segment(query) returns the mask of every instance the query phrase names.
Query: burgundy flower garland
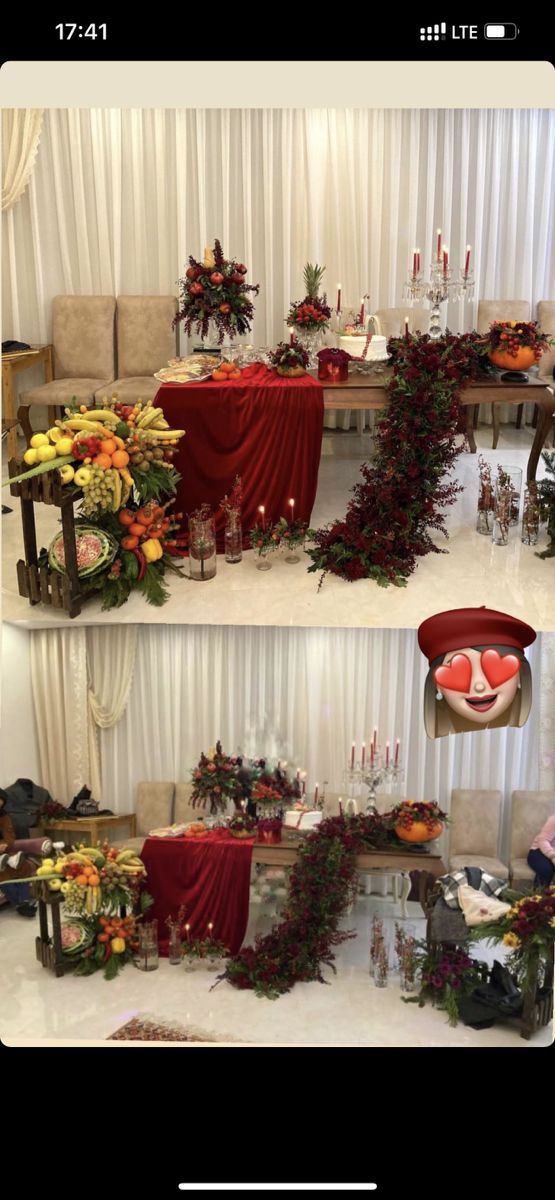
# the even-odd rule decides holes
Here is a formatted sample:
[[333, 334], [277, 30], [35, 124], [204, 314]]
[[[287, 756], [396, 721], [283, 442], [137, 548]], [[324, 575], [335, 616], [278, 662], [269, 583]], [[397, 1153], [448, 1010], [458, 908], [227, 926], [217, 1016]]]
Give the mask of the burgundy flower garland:
[[373, 464], [362, 465], [363, 482], [356, 485], [344, 519], [314, 534], [315, 548], [307, 552], [312, 561], [309, 571], [329, 572], [351, 581], [369, 577], [380, 585], [406, 586], [406, 578], [414, 571], [418, 558], [430, 552], [443, 553], [433, 542], [429, 532], [436, 529], [447, 536], [442, 509], [453, 503], [461, 489], [460, 484], [442, 481], [463, 448], [455, 443], [460, 420], [459, 392], [480, 372], [479, 337], [474, 333], [458, 336], [448, 334], [440, 341], [431, 341], [428, 335], [389, 340], [388, 353], [393, 357], [393, 374], [389, 384], [390, 405], [380, 420], [376, 434], [376, 454]]
[[288, 898], [283, 921], [266, 936], [257, 938], [254, 946], [245, 947], [230, 960], [222, 977], [238, 988], [252, 989], [260, 996], [274, 998], [290, 990], [296, 982], [317, 980], [323, 983], [322, 968], [326, 964], [334, 969], [334, 947], [355, 936], [352, 932], [338, 930], [339, 921], [354, 897], [357, 879], [355, 855], [363, 850], [380, 848], [387, 843], [389, 834], [381, 817], [361, 815], [352, 818], [334, 817], [323, 821], [313, 833], [308, 835], [300, 849], [297, 862], [291, 872]]

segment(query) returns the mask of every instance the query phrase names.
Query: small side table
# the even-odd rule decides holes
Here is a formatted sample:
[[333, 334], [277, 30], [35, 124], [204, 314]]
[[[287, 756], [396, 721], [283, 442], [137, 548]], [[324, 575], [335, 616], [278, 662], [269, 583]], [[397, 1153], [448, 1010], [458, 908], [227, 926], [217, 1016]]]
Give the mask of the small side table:
[[[28, 351], [24, 351], [2, 355], [3, 410], [4, 417], [9, 421], [17, 417], [14, 406], [13, 383], [13, 375], [20, 371], [43, 363], [44, 369], [45, 382], [51, 382], [53, 378], [53, 346], [50, 344], [33, 347]], [[16, 457], [17, 445], [15, 428], [9, 428], [7, 436], [8, 458]], [[49, 425], [53, 425], [56, 418], [56, 408], [49, 405], [48, 412]]]
[[84, 835], [89, 836], [91, 845], [97, 845], [105, 836], [109, 840], [112, 833], [118, 826], [123, 825], [127, 826], [128, 836], [133, 839], [136, 835], [136, 813], [130, 814], [120, 814], [113, 816], [107, 816], [85, 817], [74, 820], [64, 820], [49, 822], [46, 827], [48, 831], [71, 832], [73, 836], [64, 840], [72, 843], [85, 840]]

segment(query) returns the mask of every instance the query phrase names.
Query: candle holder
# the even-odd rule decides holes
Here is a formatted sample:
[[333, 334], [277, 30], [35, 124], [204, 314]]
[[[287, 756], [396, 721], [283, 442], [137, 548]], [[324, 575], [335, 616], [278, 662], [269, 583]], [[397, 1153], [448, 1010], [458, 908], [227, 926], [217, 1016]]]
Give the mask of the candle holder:
[[385, 762], [377, 747], [374, 753], [366, 767], [363, 774], [363, 781], [368, 789], [366, 815], [378, 812], [376, 803], [377, 791], [384, 783], [395, 787], [401, 782], [404, 773], [399, 761], [387, 761], [387, 754]]
[[431, 262], [429, 282], [425, 280], [423, 275], [413, 261], [413, 272], [404, 286], [403, 298], [413, 302], [421, 302], [424, 298], [430, 302], [429, 335], [431, 340], [438, 340], [442, 337], [440, 307], [445, 300], [456, 300], [462, 298], [472, 299], [474, 287], [474, 275], [467, 267], [461, 269], [459, 279], [454, 279], [452, 270], [446, 258], [439, 257]]
[[210, 580], [216, 575], [217, 567], [215, 521], [209, 505], [204, 505], [198, 510], [189, 516], [189, 567], [191, 580], [200, 581]]

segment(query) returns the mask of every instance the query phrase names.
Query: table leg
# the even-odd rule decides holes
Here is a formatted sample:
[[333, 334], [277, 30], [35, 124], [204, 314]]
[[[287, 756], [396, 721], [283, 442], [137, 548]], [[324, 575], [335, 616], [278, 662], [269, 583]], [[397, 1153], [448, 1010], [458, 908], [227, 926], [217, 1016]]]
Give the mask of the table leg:
[[[2, 365], [3, 397], [3, 414], [6, 420], [14, 420], [16, 416], [14, 408], [13, 385], [13, 380], [11, 363], [5, 361]], [[7, 454], [8, 460], [17, 456], [17, 427], [15, 426], [7, 431]]]
[[470, 452], [474, 454], [477, 452], [477, 448], [474, 433], [474, 413], [475, 405], [467, 405], [466, 408], [467, 415], [466, 420], [466, 435], [470, 450]]
[[136, 838], [136, 815], [132, 814], [129, 819], [130, 829], [130, 838]]
[[93, 819], [91, 819], [89, 825], [89, 829], [91, 840], [91, 846], [96, 847], [99, 840], [98, 823]]
[[401, 918], [405, 919], [408, 918], [407, 899], [411, 889], [411, 884], [410, 873], [407, 871], [400, 872], [402, 883], [401, 882], [400, 901]]
[[492, 448], [496, 449], [498, 443], [500, 432], [500, 417], [499, 406], [494, 403], [491, 404], [492, 411], [492, 417], [493, 433]]
[[527, 467], [527, 481], [534, 481], [536, 477], [536, 472], [541, 452], [552, 422], [555, 408], [555, 397], [552, 397], [551, 402], [538, 405], [538, 421], [531, 451]]

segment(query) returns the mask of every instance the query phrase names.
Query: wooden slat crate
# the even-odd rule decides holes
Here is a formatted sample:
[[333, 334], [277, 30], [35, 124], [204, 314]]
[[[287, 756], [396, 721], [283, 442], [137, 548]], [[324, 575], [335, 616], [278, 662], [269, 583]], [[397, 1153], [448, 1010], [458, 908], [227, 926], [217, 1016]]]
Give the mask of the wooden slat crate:
[[[64, 611], [72, 618], [80, 613], [84, 597], [81, 591], [77, 567], [75, 531], [74, 503], [82, 498], [82, 490], [63, 488], [56, 472], [53, 471], [10, 485], [10, 493], [20, 499], [25, 557], [17, 562], [17, 573], [19, 593], [30, 601], [31, 605], [42, 603]], [[44, 564], [39, 568], [34, 509], [35, 503], [43, 503], [60, 508], [64, 543], [66, 570], [65, 574], [54, 571]], [[20, 474], [24, 465], [13, 458], [8, 464], [9, 477]]]

